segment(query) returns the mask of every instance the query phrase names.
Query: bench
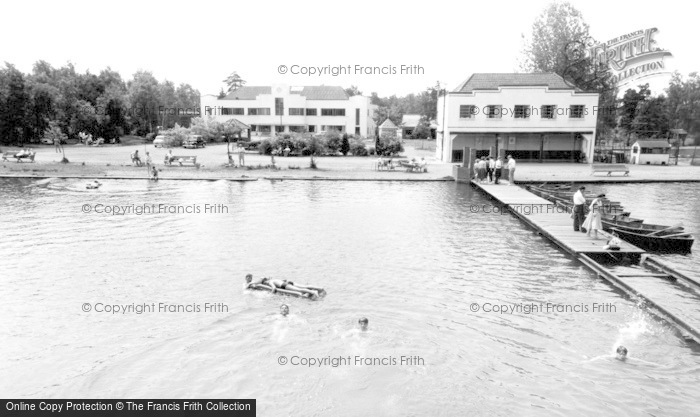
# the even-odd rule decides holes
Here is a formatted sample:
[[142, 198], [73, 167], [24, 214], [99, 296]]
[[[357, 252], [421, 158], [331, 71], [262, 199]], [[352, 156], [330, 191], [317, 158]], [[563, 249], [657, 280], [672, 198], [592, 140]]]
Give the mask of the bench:
[[194, 166], [198, 165], [196, 160], [198, 156], [184, 156], [174, 155], [172, 156], [166, 155], [164, 161], [165, 165], [169, 165], [172, 166], [176, 164], [175, 166], [184, 166], [184, 164], [190, 164]]
[[407, 172], [427, 172], [427, 163], [420, 164], [422, 163], [419, 162], [415, 163], [411, 163], [406, 161], [399, 161], [399, 163], [402, 167], [407, 169]]
[[591, 175], [597, 172], [607, 172], [607, 175], [610, 176], [612, 172], [623, 172], [625, 177], [629, 175], [629, 169], [626, 165], [620, 164], [592, 164], [591, 169]]
[[17, 155], [17, 152], [6, 152], [2, 154], [2, 160], [4, 161], [8, 161], [8, 158], [11, 157], [16, 159], [16, 162], [24, 162], [23, 159], [27, 159], [30, 162], [34, 162], [35, 154], [34, 152], [20, 156]]

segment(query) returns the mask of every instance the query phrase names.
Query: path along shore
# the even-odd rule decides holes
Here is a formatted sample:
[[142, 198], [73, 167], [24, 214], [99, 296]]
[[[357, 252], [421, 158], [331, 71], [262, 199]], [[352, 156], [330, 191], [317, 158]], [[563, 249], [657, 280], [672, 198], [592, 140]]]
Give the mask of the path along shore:
[[[142, 160], [145, 161], [145, 151], [149, 152], [162, 180], [212, 180], [267, 179], [309, 180], [426, 181], [452, 181], [452, 164], [436, 161], [433, 151], [407, 146], [403, 157], [425, 157], [428, 162], [428, 173], [409, 172], [399, 167], [389, 171], [376, 171], [374, 167], [377, 157], [315, 157], [318, 169], [309, 169], [310, 157], [275, 157], [276, 165], [281, 169], [257, 168], [271, 164], [271, 157], [249, 152], [245, 157], [245, 164], [256, 169], [227, 166], [226, 144], [216, 144], [203, 149], [174, 149], [174, 155], [195, 155], [201, 165], [199, 169], [192, 166], [166, 166], [162, 163], [167, 150], [149, 145], [88, 147], [81, 145], [68, 145], [64, 147], [69, 164], [61, 163], [62, 154], [56, 152], [53, 146], [34, 147], [36, 154], [35, 163], [9, 161], [0, 163], [0, 177], [26, 177], [45, 178], [49, 177], [97, 179], [144, 179], [149, 177], [145, 167], [132, 166], [129, 154], [138, 149]], [[630, 172], [628, 177], [616, 172], [609, 177], [602, 173], [590, 175], [590, 166], [586, 164], [564, 163], [518, 163], [516, 171], [516, 182], [668, 182], [700, 182], [700, 166], [690, 166], [688, 161], [681, 160], [678, 165], [661, 166], [643, 165], [628, 165]], [[2, 151], [15, 151], [15, 148], [3, 147]], [[234, 155], [233, 161], [238, 165], [238, 156]]]

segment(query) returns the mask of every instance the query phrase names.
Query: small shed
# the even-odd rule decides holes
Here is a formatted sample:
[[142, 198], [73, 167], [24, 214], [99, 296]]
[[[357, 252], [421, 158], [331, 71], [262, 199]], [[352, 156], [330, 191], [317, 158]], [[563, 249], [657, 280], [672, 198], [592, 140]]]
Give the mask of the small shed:
[[670, 144], [665, 140], [638, 140], [632, 145], [630, 158], [631, 164], [656, 164], [667, 165], [669, 162], [669, 152]]
[[396, 125], [389, 119], [387, 118], [378, 128], [379, 137], [397, 137], [397, 133], [398, 129]]

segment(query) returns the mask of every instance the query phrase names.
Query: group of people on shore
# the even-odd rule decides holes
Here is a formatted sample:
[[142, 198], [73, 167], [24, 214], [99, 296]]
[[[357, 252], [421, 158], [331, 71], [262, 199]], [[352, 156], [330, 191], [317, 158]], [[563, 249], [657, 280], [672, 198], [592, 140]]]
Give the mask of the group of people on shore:
[[488, 177], [488, 183], [498, 184], [502, 176], [502, 172], [504, 168], [508, 170], [509, 185], [514, 184], [514, 177], [516, 162], [514, 158], [509, 154], [507, 157], [507, 162], [505, 165], [501, 157], [494, 159], [492, 156], [477, 158], [474, 163], [474, 178], [480, 183], [486, 182]]

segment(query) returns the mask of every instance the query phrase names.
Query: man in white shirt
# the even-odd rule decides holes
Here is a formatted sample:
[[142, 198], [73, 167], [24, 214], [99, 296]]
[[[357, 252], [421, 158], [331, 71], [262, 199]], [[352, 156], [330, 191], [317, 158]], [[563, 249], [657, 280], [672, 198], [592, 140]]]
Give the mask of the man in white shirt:
[[584, 211], [586, 200], [583, 194], [586, 188], [582, 185], [574, 195], [573, 198], [574, 207], [573, 212], [574, 225], [573, 223], [574, 231], [581, 231], [580, 227], [584, 222], [585, 213]]
[[495, 180], [495, 184], [499, 184], [499, 179], [501, 178], [502, 170], [503, 163], [501, 157], [498, 157], [495, 163], [494, 168]]
[[489, 179], [489, 183], [492, 183], [494, 180], [493, 175], [494, 177], [495, 165], [495, 161], [490, 155], [487, 162], [488, 164], [487, 170], [487, 174]]
[[515, 159], [510, 155], [508, 155], [508, 159], [507, 168], [509, 171], [509, 185], [513, 185], [514, 183], [514, 175], [515, 171], [516, 163]]

